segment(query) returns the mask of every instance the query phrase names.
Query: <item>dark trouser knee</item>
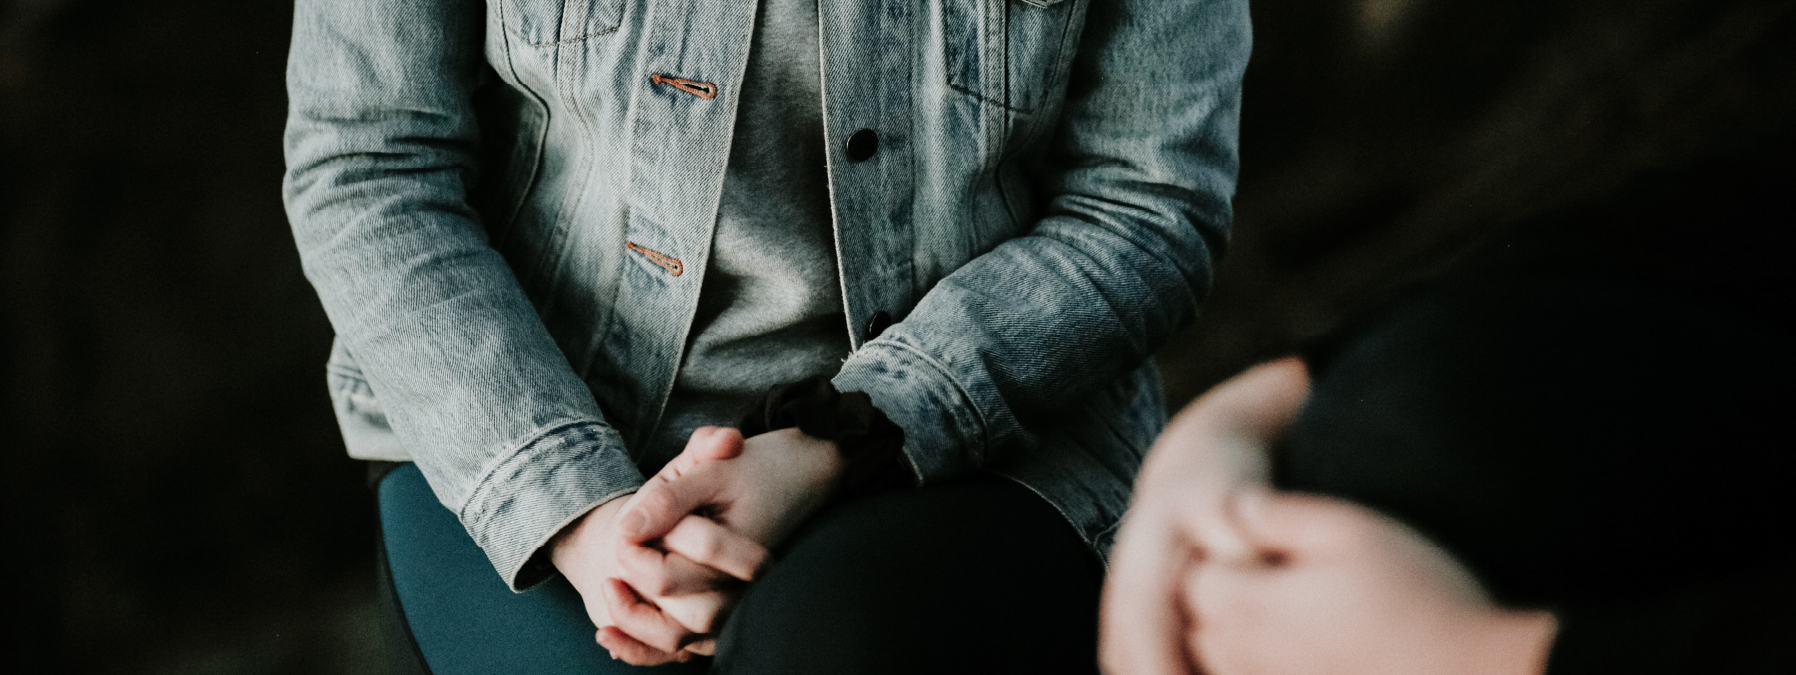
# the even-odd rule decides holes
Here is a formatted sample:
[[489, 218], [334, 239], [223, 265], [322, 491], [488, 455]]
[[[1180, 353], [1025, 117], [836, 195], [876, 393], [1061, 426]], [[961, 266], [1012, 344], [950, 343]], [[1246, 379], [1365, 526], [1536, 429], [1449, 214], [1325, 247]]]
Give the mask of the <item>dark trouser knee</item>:
[[715, 671], [734, 674], [781, 673], [1094, 673], [1097, 602], [1101, 579], [1094, 556], [1056, 510], [1030, 491], [1004, 478], [986, 477], [944, 486], [888, 493], [831, 508], [796, 534], [776, 565], [749, 590], [724, 629]]

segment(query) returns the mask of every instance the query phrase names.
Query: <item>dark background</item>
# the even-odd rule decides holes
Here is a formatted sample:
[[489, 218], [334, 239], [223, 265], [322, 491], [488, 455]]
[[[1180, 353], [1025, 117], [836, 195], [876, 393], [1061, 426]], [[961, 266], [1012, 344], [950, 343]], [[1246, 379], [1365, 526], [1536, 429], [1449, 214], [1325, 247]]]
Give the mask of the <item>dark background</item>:
[[[278, 196], [289, 2], [273, 0], [0, 0], [0, 422], [5, 631], [0, 670], [16, 673], [374, 673], [382, 670], [373, 610], [373, 521], [360, 467], [344, 457], [324, 393], [322, 364], [332, 333], [298, 265]], [[1162, 350], [1170, 397], [1178, 404], [1252, 361], [1282, 352], [1440, 271], [1520, 220], [1607, 192], [1643, 169], [1677, 165], [1720, 148], [1747, 148], [1796, 119], [1796, 9], [1791, 2], [1466, 0], [1257, 0], [1256, 49], [1248, 75], [1237, 235], [1206, 317]]]

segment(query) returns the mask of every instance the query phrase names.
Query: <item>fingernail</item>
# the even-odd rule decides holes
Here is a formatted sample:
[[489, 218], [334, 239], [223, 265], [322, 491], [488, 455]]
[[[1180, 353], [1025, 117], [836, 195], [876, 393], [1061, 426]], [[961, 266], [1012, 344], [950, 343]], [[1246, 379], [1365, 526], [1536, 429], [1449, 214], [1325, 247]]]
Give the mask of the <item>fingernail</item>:
[[631, 510], [624, 515], [620, 522], [620, 528], [626, 536], [638, 536], [647, 529], [646, 517], [638, 510]]

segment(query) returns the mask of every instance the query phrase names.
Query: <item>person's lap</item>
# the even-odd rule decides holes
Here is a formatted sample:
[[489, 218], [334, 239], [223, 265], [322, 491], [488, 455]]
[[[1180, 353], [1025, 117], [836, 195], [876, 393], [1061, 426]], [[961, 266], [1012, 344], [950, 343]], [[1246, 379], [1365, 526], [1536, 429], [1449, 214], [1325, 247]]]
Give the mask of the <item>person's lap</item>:
[[613, 660], [595, 640], [595, 631], [575, 590], [559, 575], [522, 593], [512, 593], [450, 510], [441, 505], [415, 465], [406, 462], [382, 478], [378, 490], [384, 570], [396, 601], [384, 609], [397, 615], [397, 634], [390, 638], [389, 648], [402, 666], [407, 659], [424, 661], [429, 667], [406, 668], [436, 675], [489, 675], [493, 673], [542, 674], [574, 673], [601, 675], [606, 673], [703, 672], [703, 664], [682, 664], [656, 669], [641, 669]]
[[[1094, 557], [1053, 507], [1022, 486], [1003, 478], [986, 476], [951, 484], [883, 494], [826, 509], [794, 535], [725, 623], [715, 667], [727, 673], [1095, 672], [1096, 610], [1102, 575]], [[576, 592], [558, 577], [520, 594], [511, 593], [451, 513], [439, 504], [415, 466], [406, 463], [385, 477], [379, 489], [385, 565], [396, 600], [390, 609], [403, 629], [401, 652], [414, 650], [434, 675], [470, 673], [577, 673], [700, 672], [705, 661], [645, 670], [612, 660], [594, 640], [594, 629]]]

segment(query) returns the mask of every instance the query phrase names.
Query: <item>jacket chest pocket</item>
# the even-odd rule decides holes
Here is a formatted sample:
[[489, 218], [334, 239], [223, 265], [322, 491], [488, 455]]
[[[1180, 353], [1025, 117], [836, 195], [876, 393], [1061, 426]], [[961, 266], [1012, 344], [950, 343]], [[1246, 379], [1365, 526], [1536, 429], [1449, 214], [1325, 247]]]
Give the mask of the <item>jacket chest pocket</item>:
[[503, 25], [517, 39], [534, 47], [579, 41], [615, 32], [621, 23], [625, 0], [495, 0], [499, 3]]
[[949, 87], [989, 103], [1029, 113], [1041, 106], [1071, 49], [1070, 20], [1079, 0], [942, 0], [944, 63]]

